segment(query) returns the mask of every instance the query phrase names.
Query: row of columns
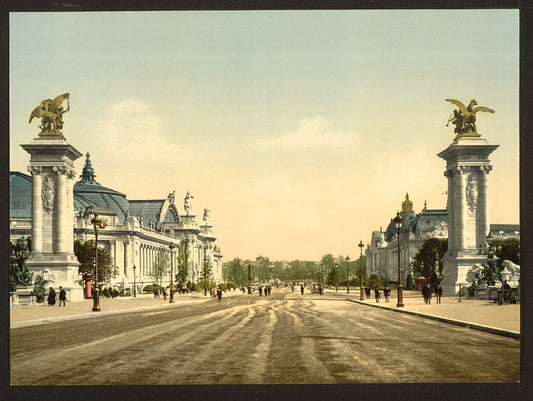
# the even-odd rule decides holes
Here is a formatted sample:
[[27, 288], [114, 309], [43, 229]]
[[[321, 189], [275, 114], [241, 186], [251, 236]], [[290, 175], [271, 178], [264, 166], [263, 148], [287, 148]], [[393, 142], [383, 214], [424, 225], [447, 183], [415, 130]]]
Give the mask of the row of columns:
[[142, 276], [150, 276], [153, 272], [153, 265], [158, 255], [165, 253], [163, 252], [168, 252], [168, 250], [164, 248], [156, 246], [141, 244], [139, 249], [140, 255], [140, 259], [139, 274]]

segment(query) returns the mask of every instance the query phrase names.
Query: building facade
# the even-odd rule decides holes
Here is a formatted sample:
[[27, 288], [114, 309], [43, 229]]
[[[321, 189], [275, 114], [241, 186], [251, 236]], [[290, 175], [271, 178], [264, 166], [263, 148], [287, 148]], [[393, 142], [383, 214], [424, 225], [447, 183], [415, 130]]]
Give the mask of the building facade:
[[[385, 231], [373, 231], [365, 252], [367, 264], [367, 275], [375, 274], [391, 282], [396, 282], [398, 275], [398, 239], [400, 243], [400, 262], [402, 274], [402, 285], [406, 284], [407, 277], [410, 272], [410, 265], [425, 240], [431, 238], [448, 239], [448, 209], [428, 209], [426, 203], [420, 213], [416, 213], [407, 193], [400, 212], [402, 219], [399, 237], [396, 225], [392, 216]], [[490, 233], [495, 239], [520, 238], [519, 225], [511, 224], [492, 224], [490, 228]]]
[[[107, 220], [107, 227], [98, 231], [98, 245], [107, 249], [117, 270], [117, 275], [106, 284], [132, 290], [135, 282], [138, 292], [147, 284], [153, 283], [154, 263], [159, 254], [173, 255], [174, 274], [177, 274], [177, 245], [186, 238], [189, 242], [190, 253], [189, 257], [188, 280], [196, 283], [201, 276], [204, 264], [207, 259], [211, 264], [213, 277], [217, 282], [222, 282], [222, 251], [216, 243], [213, 227], [210, 222], [210, 209], [204, 208], [201, 222], [193, 211], [191, 203], [192, 196], [187, 192], [184, 199], [183, 207], [176, 202], [175, 191], [168, 194], [166, 198], [142, 200], [128, 200], [125, 194], [102, 185], [97, 181], [88, 153], [80, 179], [73, 185], [73, 214], [72, 218], [74, 239], [84, 241], [95, 238], [95, 232], [91, 220], [95, 213]], [[23, 236], [32, 238], [32, 177], [19, 172], [10, 172], [10, 236], [12, 241]], [[166, 285], [170, 282], [170, 271], [162, 281]], [[170, 248], [171, 242], [175, 248], [172, 253]]]

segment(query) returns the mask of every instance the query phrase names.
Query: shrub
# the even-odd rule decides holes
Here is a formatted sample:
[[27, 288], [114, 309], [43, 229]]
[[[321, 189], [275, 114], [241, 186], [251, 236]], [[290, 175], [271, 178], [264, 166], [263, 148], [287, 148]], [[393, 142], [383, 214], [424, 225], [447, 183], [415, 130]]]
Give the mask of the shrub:
[[45, 290], [44, 286], [48, 281], [43, 279], [42, 277], [39, 277], [37, 281], [35, 283], [33, 291], [33, 295], [37, 297], [36, 298], [37, 303], [43, 303], [45, 298]]
[[104, 287], [103, 292], [102, 290], [102, 295], [106, 297], [107, 298], [111, 297], [110, 296], [110, 295], [109, 291], [107, 287]]
[[159, 285], [155, 284], [151, 284], [146, 286], [143, 288], [143, 293], [155, 293], [153, 292], [157, 289], [160, 293], [161, 292], [161, 288]]

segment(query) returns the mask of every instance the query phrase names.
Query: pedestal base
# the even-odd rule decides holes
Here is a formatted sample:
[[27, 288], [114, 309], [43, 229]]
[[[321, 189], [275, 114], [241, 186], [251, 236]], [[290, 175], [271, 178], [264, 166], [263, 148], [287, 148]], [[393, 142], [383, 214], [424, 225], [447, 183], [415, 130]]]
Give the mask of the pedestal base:
[[443, 264], [443, 270], [442, 272], [443, 278], [440, 284], [443, 287], [443, 296], [458, 296], [461, 288], [464, 290], [471, 285], [475, 277], [474, 266], [479, 266], [486, 261], [486, 255], [470, 254], [460, 254], [460, 256], [449, 257], [445, 256], [442, 260]]
[[82, 277], [78, 272], [79, 266], [79, 262], [74, 254], [34, 254], [27, 260], [26, 265], [29, 271], [34, 273], [33, 278], [40, 276], [47, 281], [45, 288], [53, 287], [59, 295], [59, 286], [62, 286], [66, 293], [67, 298], [67, 302], [84, 301], [83, 287], [79, 284]]
[[36, 304], [37, 303], [36, 301], [37, 297], [33, 295], [32, 296], [33, 288], [34, 287], [18, 287], [16, 293], [16, 305], [21, 306], [32, 306]]

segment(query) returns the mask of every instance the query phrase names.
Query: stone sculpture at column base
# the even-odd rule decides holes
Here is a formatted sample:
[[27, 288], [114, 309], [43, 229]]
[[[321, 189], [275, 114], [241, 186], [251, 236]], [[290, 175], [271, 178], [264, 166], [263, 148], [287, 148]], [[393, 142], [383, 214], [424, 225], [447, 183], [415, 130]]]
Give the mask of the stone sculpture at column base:
[[78, 273], [79, 265], [77, 258], [74, 254], [50, 254], [42, 253], [30, 256], [26, 263], [27, 269], [34, 273], [34, 277], [42, 276], [48, 282], [44, 285], [47, 290], [45, 297], [45, 303], [48, 292], [48, 288], [52, 287], [59, 293], [58, 289], [61, 285], [67, 294], [67, 302], [72, 301], [80, 301], [84, 300], [83, 288], [79, 281], [82, 280], [82, 276]]
[[461, 290], [464, 297], [466, 289], [472, 284], [473, 277], [471, 273], [474, 266], [483, 264], [487, 259], [485, 255], [479, 255], [466, 255], [451, 257], [444, 256], [442, 260], [443, 266], [442, 274], [443, 278], [440, 283], [443, 290], [443, 296], [451, 296], [458, 295]]

